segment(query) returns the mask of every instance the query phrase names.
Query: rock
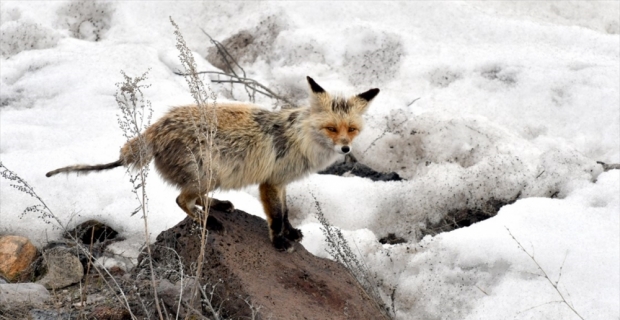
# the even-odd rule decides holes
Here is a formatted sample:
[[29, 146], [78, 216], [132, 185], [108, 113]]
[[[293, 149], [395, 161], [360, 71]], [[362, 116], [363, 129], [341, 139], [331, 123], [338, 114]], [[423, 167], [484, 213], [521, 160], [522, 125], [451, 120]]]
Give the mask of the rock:
[[320, 174], [328, 174], [344, 176], [345, 175], [351, 175], [370, 179], [374, 181], [399, 181], [403, 180], [396, 172], [384, 173], [378, 172], [367, 166], [361, 163], [357, 162], [339, 162], [334, 164], [322, 171], [318, 172]]
[[42, 279], [37, 282], [49, 289], [56, 289], [63, 288], [80, 281], [84, 275], [84, 268], [78, 257], [71, 253], [71, 250], [61, 247], [55, 247], [48, 250], [43, 253], [43, 259], [46, 272]]
[[[163, 279], [158, 283], [157, 292], [159, 297], [170, 310], [179, 310], [179, 318], [186, 318], [188, 312], [185, 308], [190, 301], [192, 288], [196, 281], [192, 279], [184, 279], [184, 282], [179, 281], [173, 285], [170, 281]], [[199, 301], [195, 301], [194, 309], [200, 309]], [[181, 298], [181, 304], [179, 308], [179, 301]], [[181, 289], [183, 293], [181, 296]]]
[[32, 318], [32, 320], [51, 320], [64, 319], [68, 319], [69, 315], [62, 313], [60, 314], [56, 311], [50, 310], [34, 309], [29, 311]]
[[205, 59], [211, 64], [229, 74], [235, 71], [238, 75], [240, 71], [238, 64], [242, 66], [247, 63], [253, 63], [259, 56], [267, 59], [271, 56], [276, 39], [280, 33], [286, 28], [288, 24], [287, 20], [280, 15], [274, 14], [266, 17], [260, 21], [256, 27], [248, 30], [242, 30], [226, 39], [220, 42], [226, 52], [226, 60], [223, 59], [221, 51], [215, 46], [208, 49], [208, 53]]
[[10, 235], [0, 236], [0, 275], [10, 282], [27, 280], [29, 277], [33, 270], [32, 266], [38, 255], [37, 248], [25, 237]]
[[222, 70], [226, 73], [233, 73], [231, 67], [237, 67], [231, 59], [231, 58], [235, 61], [240, 61], [247, 47], [254, 42], [254, 37], [248, 30], [243, 30], [222, 41], [221, 44], [231, 57], [227, 57], [228, 62], [224, 60], [223, 56], [215, 46], [208, 49], [208, 53], [205, 59], [214, 66]]
[[[238, 210], [232, 213], [228, 213], [212, 210], [210, 216], [218, 219], [224, 227], [223, 231], [209, 231], [205, 246], [205, 258], [199, 281], [211, 299], [212, 305], [220, 308], [219, 315], [228, 318], [252, 318], [252, 312], [257, 312], [256, 319], [380, 319], [385, 318], [377, 307], [361, 289], [346, 269], [336, 262], [314, 256], [299, 244], [295, 244], [295, 251], [291, 253], [283, 253], [274, 249], [268, 236], [266, 221]], [[174, 250], [181, 258], [186, 274], [195, 274], [201, 243], [199, 227], [193, 220], [188, 217], [176, 226], [160, 234], [151, 249], [153, 261], [157, 268], [178, 268], [178, 260]], [[138, 275], [144, 263], [140, 262], [133, 272]], [[164, 284], [161, 291], [170, 290], [170, 285]]]
[[121, 308], [114, 308], [106, 306], [99, 306], [94, 309], [89, 316], [88, 319], [99, 320], [130, 320], [132, 319], [131, 315], [127, 309]]
[[34, 307], [32, 306], [41, 306], [50, 299], [50, 294], [44, 286], [34, 283], [16, 283], [12, 284], [0, 284], [0, 305], [14, 306], [17, 305]]
[[620, 164], [609, 164], [599, 161], [596, 162], [602, 166], [604, 171], [607, 171], [620, 169]]
[[404, 239], [404, 238], [396, 236], [394, 233], [388, 233], [388, 235], [387, 236], [380, 239], [379, 240], [380, 243], [383, 244], [388, 244], [392, 245], [404, 243], [408, 242]]

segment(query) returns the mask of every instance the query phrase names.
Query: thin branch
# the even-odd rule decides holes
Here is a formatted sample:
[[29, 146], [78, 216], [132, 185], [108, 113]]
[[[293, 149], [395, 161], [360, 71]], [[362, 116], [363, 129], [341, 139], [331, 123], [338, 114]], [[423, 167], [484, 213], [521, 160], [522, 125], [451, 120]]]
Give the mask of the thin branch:
[[487, 296], [488, 296], [488, 293], [482, 289], [477, 285], [473, 285], [484, 294]]
[[543, 274], [544, 276], [551, 285], [554, 288], [561, 298], [563, 303], [571, 309], [580, 319], [585, 320], [567, 301], [563, 295], [558, 288], [557, 283], [553, 282], [545, 271], [536, 260], [533, 255], [526, 251], [525, 249], [507, 227], [505, 227], [508, 232], [512, 238], [518, 245], [521, 250], [535, 263], [538, 268]]
[[557, 301], [552, 301], [540, 304], [536, 306], [531, 307], [521, 311], [517, 312], [517, 314], [525, 313], [526, 312], [543, 306], [556, 303], [564, 303], [564, 301], [560, 300], [555, 300]]
[[[225, 76], [232, 78], [229, 80], [211, 79], [211, 82], [218, 83], [235, 83], [242, 84], [245, 86], [258, 86], [266, 92], [261, 91], [257, 89], [253, 88], [255, 91], [260, 93], [270, 98], [283, 101], [285, 103], [292, 106], [292, 107], [297, 108], [298, 106], [294, 103], [284, 97], [277, 94], [270, 89], [264, 85], [253, 79], [248, 78], [244, 77], [240, 77], [234, 74], [229, 74], [221, 72], [215, 71], [200, 71], [196, 74], [211, 74]], [[191, 74], [183, 73], [178, 71], [174, 71], [174, 74], [184, 76], [188, 76]]]
[[388, 132], [391, 132], [391, 130], [396, 129], [406, 122], [409, 119], [406, 119], [397, 124], [392, 128], [385, 128], [381, 135], [374, 139], [369, 145], [362, 153], [363, 154], [365, 154], [370, 148], [374, 147], [375, 143], [379, 140], [383, 138]]
[[230, 63], [227, 58], [228, 56], [236, 66], [241, 70], [243, 74], [243, 78], [246, 78], [246, 74], [245, 71], [237, 62], [233, 57], [222, 44], [218, 41], [212, 38], [204, 29], [200, 28], [200, 29], [210, 40], [216, 47], [220, 55], [224, 60], [227, 65], [228, 69], [232, 72], [234, 76], [238, 77]]
[[559, 270], [559, 275], [557, 281], [555, 283], [556, 287], [560, 281], [562, 274], [562, 270], [566, 259], [568, 254], [568, 251], [567, 251], [564, 258]]
[[417, 98], [413, 100], [408, 104], [406, 105], [409, 106], [410, 106], [414, 103], [420, 99], [422, 98], [420, 97]]

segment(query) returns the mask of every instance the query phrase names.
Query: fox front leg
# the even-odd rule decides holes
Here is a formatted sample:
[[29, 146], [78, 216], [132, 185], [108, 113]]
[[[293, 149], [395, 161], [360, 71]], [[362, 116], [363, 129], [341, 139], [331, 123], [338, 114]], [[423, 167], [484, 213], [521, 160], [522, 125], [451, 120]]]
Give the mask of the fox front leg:
[[291, 252], [294, 248], [292, 242], [287, 239], [284, 235], [284, 207], [281, 196], [282, 196], [282, 187], [265, 183], [259, 186], [261, 201], [268, 221], [270, 238], [274, 247], [280, 251], [287, 251]]
[[284, 212], [283, 221], [283, 228], [284, 226], [283, 234], [287, 239], [292, 241], [299, 242], [302, 240], [303, 236], [301, 230], [294, 228], [291, 224], [288, 217], [289, 210], [288, 209], [286, 195], [286, 189], [282, 188], [281, 200], [283, 205], [283, 214]]

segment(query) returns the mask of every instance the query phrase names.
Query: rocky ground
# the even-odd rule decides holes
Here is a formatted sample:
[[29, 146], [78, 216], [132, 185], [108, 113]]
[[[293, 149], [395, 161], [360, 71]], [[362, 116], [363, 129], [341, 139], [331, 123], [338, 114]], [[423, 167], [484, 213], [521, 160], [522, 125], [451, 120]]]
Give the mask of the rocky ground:
[[[212, 210], [209, 216], [218, 220], [224, 228], [207, 228], [203, 258], [201, 246], [202, 230], [198, 224], [188, 218], [158, 236], [151, 248], [151, 260], [145, 251], [139, 258], [137, 266], [131, 270], [114, 267], [106, 269], [93, 263], [97, 258], [107, 254], [106, 246], [121, 239], [110, 227], [93, 220], [87, 221], [65, 233], [65, 239], [54, 241], [38, 250], [27, 238], [0, 234], [0, 319], [140, 319], [159, 318], [159, 312], [166, 318], [211, 319], [378, 319], [385, 318], [383, 307], [363, 290], [348, 270], [336, 262], [316, 257], [297, 244], [293, 253], [285, 253], [274, 250], [269, 240], [266, 221], [238, 210], [231, 213]], [[365, 166], [348, 161], [334, 165], [324, 173], [365, 176], [374, 180], [400, 179], [396, 173], [381, 174]], [[199, 271], [197, 261], [205, 261]], [[159, 302], [159, 311], [155, 303], [155, 293]]]

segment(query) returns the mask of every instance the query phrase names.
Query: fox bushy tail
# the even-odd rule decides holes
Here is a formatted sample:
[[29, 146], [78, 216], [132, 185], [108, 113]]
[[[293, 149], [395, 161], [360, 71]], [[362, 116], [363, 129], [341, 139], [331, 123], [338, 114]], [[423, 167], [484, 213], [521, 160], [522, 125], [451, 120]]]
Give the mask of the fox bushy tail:
[[130, 139], [121, 149], [120, 158], [116, 161], [107, 164], [91, 165], [74, 165], [61, 168], [46, 173], [46, 177], [50, 177], [57, 174], [74, 172], [80, 174], [86, 174], [92, 171], [99, 171], [111, 169], [121, 166], [129, 167], [132, 169], [138, 169], [147, 165], [153, 158], [150, 145], [146, 140], [143, 135]]

